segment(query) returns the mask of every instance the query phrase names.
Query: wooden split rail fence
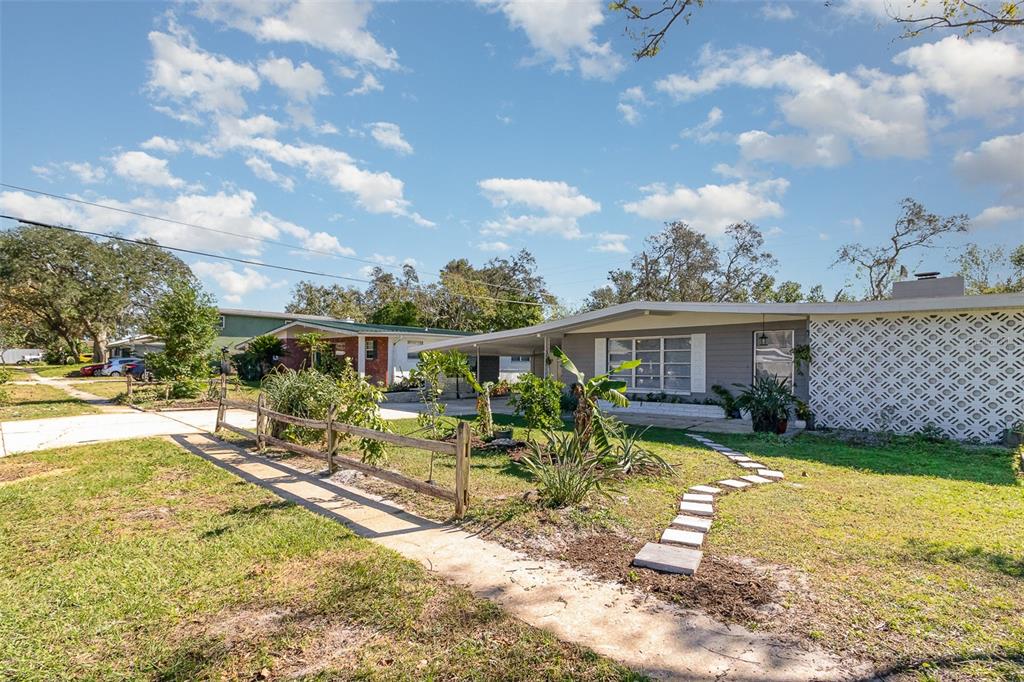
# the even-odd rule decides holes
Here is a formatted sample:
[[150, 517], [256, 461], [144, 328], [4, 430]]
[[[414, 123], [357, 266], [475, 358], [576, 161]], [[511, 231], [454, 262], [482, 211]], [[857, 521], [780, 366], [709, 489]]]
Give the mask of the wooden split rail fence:
[[[336, 406], [330, 405], [326, 420], [316, 420], [273, 411], [267, 407], [264, 394], [260, 393], [256, 404], [227, 399], [226, 380], [221, 380], [215, 431], [226, 429], [256, 442], [262, 453], [268, 444], [292, 452], [325, 460], [329, 474], [334, 473], [338, 468], [349, 469], [431, 496], [455, 503], [455, 517], [462, 519], [469, 504], [469, 466], [471, 442], [471, 428], [467, 422], [459, 422], [454, 443], [417, 438], [343, 423], [335, 420]], [[403, 474], [369, 464], [338, 453], [339, 447], [343, 436], [375, 440], [397, 445], [419, 449], [455, 457], [455, 491], [442, 487], [428, 481], [419, 481]], [[326, 431], [326, 450], [322, 451], [271, 436], [273, 421], [301, 427]], [[228, 409], [244, 410], [256, 413], [256, 433], [226, 422], [226, 414]]]

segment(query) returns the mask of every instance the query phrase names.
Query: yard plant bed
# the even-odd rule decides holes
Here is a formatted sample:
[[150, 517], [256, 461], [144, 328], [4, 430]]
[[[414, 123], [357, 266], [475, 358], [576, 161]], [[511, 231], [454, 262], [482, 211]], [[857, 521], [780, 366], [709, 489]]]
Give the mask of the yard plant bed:
[[[582, 506], [559, 511], [538, 508], [531, 494], [533, 483], [523, 468], [499, 452], [476, 449], [471, 460], [470, 508], [462, 527], [536, 556], [560, 558], [605, 578], [622, 581], [677, 604], [698, 607], [724, 620], [798, 636], [844, 654], [874, 661], [879, 670], [910, 679], [930, 670], [940, 670], [942, 679], [1024, 679], [1024, 485], [1011, 450], [929, 441], [904, 436], [862, 446], [807, 432], [797, 438], [712, 434], [715, 440], [787, 474], [786, 481], [723, 496], [706, 542], [704, 562], [696, 577], [664, 576], [628, 565], [642, 542], [655, 541], [673, 517], [681, 493], [690, 486], [737, 475], [736, 467], [675, 429], [649, 429], [644, 443], [676, 465], [673, 477], [626, 479], [609, 499], [592, 497]], [[356, 483], [392, 497], [415, 512], [441, 520], [451, 509], [429, 499], [360, 477]], [[388, 467], [418, 478], [427, 478], [429, 454], [393, 447]], [[433, 478], [444, 486], [455, 478], [451, 458], [435, 457]], [[495, 415], [497, 425], [514, 425], [516, 439], [527, 435], [518, 418]], [[419, 429], [414, 420], [392, 422], [396, 431], [410, 433]]]
[[638, 679], [635, 674], [582, 648], [569, 645], [503, 614], [498, 607], [445, 583], [412, 562], [356, 536], [341, 526], [244, 482], [165, 441], [149, 439], [24, 454], [0, 459], [0, 614], [0, 677], [7, 679], [352, 679]]
[[[217, 407], [217, 401], [208, 399], [204, 393], [196, 398], [163, 400], [164, 386], [155, 386], [135, 385], [133, 406], [145, 409], [212, 409]], [[118, 381], [82, 379], [73, 383], [74, 387], [104, 398], [125, 403], [126, 383], [124, 379]], [[227, 396], [229, 400], [248, 402], [255, 404], [260, 390], [259, 383], [242, 381], [237, 384], [229, 383]]]
[[3, 387], [8, 396], [7, 402], [0, 404], [0, 421], [10, 421], [72, 416], [87, 414], [98, 413], [98, 409], [87, 403], [72, 397], [58, 388], [41, 384], [8, 384]]

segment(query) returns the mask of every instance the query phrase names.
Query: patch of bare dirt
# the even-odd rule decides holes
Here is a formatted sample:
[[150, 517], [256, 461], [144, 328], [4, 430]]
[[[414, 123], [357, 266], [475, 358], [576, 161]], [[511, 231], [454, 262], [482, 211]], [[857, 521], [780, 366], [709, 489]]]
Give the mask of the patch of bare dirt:
[[25, 461], [6, 466], [0, 471], [0, 487], [31, 480], [59, 475], [72, 471], [72, 468], [61, 468], [37, 462]]

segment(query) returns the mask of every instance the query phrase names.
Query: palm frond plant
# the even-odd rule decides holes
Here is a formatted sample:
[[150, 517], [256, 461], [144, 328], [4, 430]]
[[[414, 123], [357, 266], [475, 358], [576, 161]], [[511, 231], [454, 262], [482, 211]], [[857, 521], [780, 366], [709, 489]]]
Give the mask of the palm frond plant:
[[743, 388], [736, 401], [737, 407], [750, 413], [754, 432], [784, 433], [789, 417], [791, 408], [796, 402], [796, 398], [792, 392], [786, 379], [766, 374], [757, 375], [751, 386], [736, 385]]
[[561, 362], [562, 367], [576, 378], [576, 383], [572, 385], [572, 390], [578, 401], [574, 414], [574, 429], [582, 448], [587, 449], [593, 436], [597, 436], [598, 440], [595, 444], [599, 449], [609, 445], [606, 434], [600, 425], [595, 433], [595, 415], [598, 411], [598, 400], [607, 400], [617, 407], [628, 407], [629, 401], [624, 392], [627, 387], [627, 382], [611, 378], [618, 372], [632, 370], [641, 364], [641, 360], [630, 360], [614, 367], [607, 373], [595, 376], [588, 380], [561, 348], [555, 345], [550, 352]]
[[672, 473], [672, 466], [661, 456], [644, 446], [642, 438], [650, 427], [646, 427], [640, 431], [623, 428], [619, 435], [619, 442], [613, 450], [617, 466], [623, 475], [638, 474], [654, 476], [666, 475]]
[[619, 473], [618, 467], [606, 461], [602, 455], [588, 452], [582, 445], [575, 432], [559, 433], [545, 430], [546, 443], [531, 442], [529, 451], [519, 461], [533, 476], [537, 482], [540, 501], [545, 506], [559, 508], [580, 504], [593, 492], [609, 497], [615, 491], [612, 486]]

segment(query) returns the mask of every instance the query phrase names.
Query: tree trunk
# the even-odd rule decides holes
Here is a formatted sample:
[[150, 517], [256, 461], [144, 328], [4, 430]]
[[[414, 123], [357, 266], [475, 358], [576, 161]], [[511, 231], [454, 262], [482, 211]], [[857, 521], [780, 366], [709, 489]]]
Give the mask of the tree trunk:
[[93, 354], [92, 363], [106, 362], [108, 358], [108, 340], [106, 331], [96, 332], [91, 334], [93, 343]]

